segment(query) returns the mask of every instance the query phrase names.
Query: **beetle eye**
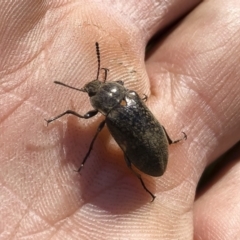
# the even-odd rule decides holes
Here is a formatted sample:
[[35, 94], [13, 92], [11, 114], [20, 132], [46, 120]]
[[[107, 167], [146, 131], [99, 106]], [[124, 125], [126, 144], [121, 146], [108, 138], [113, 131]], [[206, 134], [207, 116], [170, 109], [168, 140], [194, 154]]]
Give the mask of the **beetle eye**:
[[89, 92], [88, 93], [89, 97], [91, 97], [97, 94], [95, 93], [97, 92], [91, 91]]
[[123, 86], [124, 84], [125, 83], [121, 80], [119, 80], [115, 82], [117, 82], [117, 83]]

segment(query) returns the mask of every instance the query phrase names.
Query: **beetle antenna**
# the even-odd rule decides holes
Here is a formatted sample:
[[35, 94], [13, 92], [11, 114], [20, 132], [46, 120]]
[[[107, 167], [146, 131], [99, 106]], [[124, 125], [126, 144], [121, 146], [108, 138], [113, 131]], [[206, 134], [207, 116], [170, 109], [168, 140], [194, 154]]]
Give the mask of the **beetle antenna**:
[[96, 51], [98, 64], [97, 76], [96, 80], [98, 80], [100, 71], [100, 53], [99, 46], [98, 42], [95, 43], [96, 47]]
[[82, 87], [81, 89], [73, 87], [64, 83], [58, 81], [54, 81], [55, 84], [58, 84], [69, 88], [72, 89], [79, 91], [85, 92], [83, 91], [85, 91]]

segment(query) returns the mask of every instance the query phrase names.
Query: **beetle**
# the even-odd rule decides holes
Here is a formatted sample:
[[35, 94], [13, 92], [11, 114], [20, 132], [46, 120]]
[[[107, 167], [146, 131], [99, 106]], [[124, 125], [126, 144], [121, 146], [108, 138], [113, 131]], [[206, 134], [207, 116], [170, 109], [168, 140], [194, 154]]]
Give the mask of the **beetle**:
[[[187, 139], [187, 135], [183, 132], [183, 138], [173, 141], [171, 139], [164, 128], [157, 120], [145, 104], [146, 96], [142, 99], [140, 97], [137, 93], [124, 87], [124, 83], [120, 80], [116, 81], [106, 82], [108, 70], [107, 68], [100, 68], [100, 53], [98, 41], [96, 42], [96, 50], [98, 66], [96, 79], [89, 82], [84, 87], [79, 89], [58, 81], [54, 81], [54, 83], [76, 90], [87, 93], [90, 99], [93, 110], [88, 111], [85, 115], [81, 115], [74, 111], [68, 110], [57, 116], [48, 120], [46, 120], [48, 124], [65, 115], [70, 114], [80, 118], [88, 119], [94, 116], [99, 112], [105, 116], [105, 118], [100, 124], [90, 144], [88, 151], [83, 160], [81, 165], [77, 171], [80, 172], [87, 160], [92, 150], [95, 141], [98, 135], [106, 124], [111, 134], [122, 150], [124, 154], [125, 160], [127, 165], [137, 177], [140, 181], [145, 191], [149, 193], [154, 201], [155, 197], [153, 193], [147, 188], [140, 174], [132, 168], [132, 165], [145, 174], [156, 177], [161, 176], [165, 172], [168, 160], [168, 145], [176, 143], [184, 139]], [[99, 81], [99, 74], [101, 69], [105, 71], [105, 76], [103, 81]]]

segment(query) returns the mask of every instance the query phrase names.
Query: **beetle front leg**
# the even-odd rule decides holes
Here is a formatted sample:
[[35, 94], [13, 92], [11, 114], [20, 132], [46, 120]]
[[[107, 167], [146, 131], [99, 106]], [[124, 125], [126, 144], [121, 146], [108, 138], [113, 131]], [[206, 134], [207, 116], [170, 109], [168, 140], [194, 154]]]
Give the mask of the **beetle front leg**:
[[142, 101], [146, 102], [148, 100], [148, 96], [146, 94], [142, 94], [145, 96], [142, 98]]
[[128, 159], [126, 155], [125, 156], [125, 160], [127, 165], [131, 170], [137, 177], [140, 181], [142, 186], [143, 186], [144, 190], [150, 194], [152, 198], [152, 202], [151, 200], [152, 203], [156, 197], [157, 196], [152, 195], [154, 194], [150, 192], [143, 181], [141, 175], [135, 171], [134, 170], [132, 167], [131, 161]]
[[100, 68], [103, 69], [105, 72], [105, 74], [103, 82], [105, 83], [107, 79], [107, 74], [109, 70], [110, 69], [104, 68]]
[[56, 120], [60, 118], [65, 115], [70, 114], [77, 116], [77, 117], [86, 119], [90, 118], [94, 116], [98, 113], [98, 110], [92, 110], [83, 115], [81, 115], [71, 110], [68, 110], [63, 113], [55, 117], [48, 120], [45, 119], [45, 120], [47, 123], [47, 124], [51, 123], [51, 122]]

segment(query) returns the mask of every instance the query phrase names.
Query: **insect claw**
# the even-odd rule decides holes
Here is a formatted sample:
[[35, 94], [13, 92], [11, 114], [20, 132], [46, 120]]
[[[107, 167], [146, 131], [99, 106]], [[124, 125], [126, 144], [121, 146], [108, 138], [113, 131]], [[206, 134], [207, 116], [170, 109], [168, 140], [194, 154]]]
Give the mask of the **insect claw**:
[[187, 136], [185, 132], [182, 132], [184, 136], [183, 139], [187, 140]]
[[46, 119], [43, 119], [47, 122], [47, 127], [51, 121]]

